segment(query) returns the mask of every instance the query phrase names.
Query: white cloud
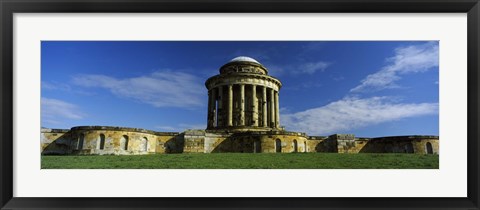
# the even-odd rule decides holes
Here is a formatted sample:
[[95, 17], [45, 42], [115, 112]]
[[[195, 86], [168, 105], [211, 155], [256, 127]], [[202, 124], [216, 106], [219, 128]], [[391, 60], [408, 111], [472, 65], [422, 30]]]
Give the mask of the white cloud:
[[371, 125], [412, 117], [426, 115], [438, 114], [438, 103], [394, 103], [386, 97], [376, 97], [361, 99], [348, 97], [343, 99], [326, 105], [321, 107], [315, 108], [300, 112], [289, 114], [285, 114], [281, 116], [281, 120], [286, 129], [308, 133], [310, 135], [329, 135], [338, 132], [342, 132]]
[[321, 50], [326, 46], [327, 42], [310, 42], [301, 47], [307, 51], [316, 51]]
[[266, 66], [268, 70], [268, 74], [275, 77], [279, 77], [285, 75], [285, 73], [287, 73], [293, 75], [307, 74], [309, 75], [313, 74], [317, 72], [322, 72], [326, 70], [331, 64], [330, 62], [320, 61], [316, 62], [308, 62], [303, 64], [297, 65], [280, 66], [278, 65], [266, 63], [264, 66]]
[[41, 83], [41, 87], [43, 90], [55, 92], [60, 91], [64, 91], [70, 93], [78, 94], [82, 95], [89, 96], [95, 95], [95, 93], [90, 91], [90, 92], [85, 91], [77, 89], [71, 89], [73, 88], [69, 85], [64, 83], [56, 82], [52, 82], [42, 81]]
[[283, 115], [285, 113], [291, 112], [289, 111], [291, 110], [287, 107], [280, 107], [280, 108], [279, 112]]
[[399, 87], [394, 81], [400, 80], [403, 74], [423, 72], [430, 70], [433, 67], [438, 67], [439, 59], [439, 50], [437, 42], [430, 42], [422, 45], [413, 45], [405, 47], [402, 47], [395, 49], [395, 56], [388, 58], [387, 61], [389, 65], [385, 66], [379, 71], [369, 75], [361, 81], [361, 84], [351, 90], [351, 92], [358, 92], [373, 91]]
[[76, 105], [63, 101], [56, 99], [41, 97], [41, 112], [42, 122], [45, 123], [57, 124], [61, 124], [62, 120], [69, 119], [78, 120], [84, 117], [82, 113], [81, 113]]
[[[282, 124], [289, 130], [305, 132], [311, 135], [328, 135], [339, 132], [347, 132], [351, 130], [368, 126], [401, 119], [426, 115], [438, 114], [438, 103], [402, 103], [391, 97], [382, 97], [360, 98], [348, 96], [340, 100], [328, 104], [324, 106], [306, 110], [300, 112], [283, 114], [281, 118]], [[388, 64], [375, 73], [367, 76], [359, 85], [351, 90], [351, 92], [360, 92], [378, 90], [399, 87], [395, 82], [401, 79], [404, 74], [423, 72], [438, 66], [438, 45], [435, 41], [426, 44], [403, 47], [395, 49], [395, 56], [387, 59]], [[322, 65], [306, 64], [306, 68], [301, 69], [298, 73], [310, 74], [319, 71], [324, 71], [329, 65]]]
[[71, 87], [69, 85], [61, 83], [56, 82], [52, 82], [42, 81], [41, 83], [41, 87], [46, 90], [58, 90], [67, 91], [71, 91]]
[[264, 66], [268, 69], [268, 73], [269, 75], [274, 77], [278, 77], [282, 76], [285, 72], [285, 71], [284, 67], [272, 64], [265, 64]]
[[314, 74], [314, 73], [319, 71], [321, 72], [325, 71], [325, 69], [331, 65], [331, 63], [322, 61], [317, 61], [319, 62], [311, 62], [303, 64], [295, 68], [292, 72], [294, 74]]
[[177, 128], [170, 126], [157, 126], [154, 128], [160, 129], [162, 131], [174, 131], [178, 129], [179, 128]]
[[312, 88], [316, 88], [325, 86], [323, 84], [318, 82], [319, 81], [305, 81], [301, 83], [295, 83], [297, 84], [290, 85], [283, 87], [284, 89], [295, 90], [305, 89]]
[[179, 124], [179, 127], [184, 130], [189, 129], [205, 129], [207, 127], [206, 124]]
[[341, 81], [345, 79], [345, 77], [341, 76], [335, 76], [331, 78], [335, 81]]
[[79, 75], [72, 80], [74, 84], [85, 87], [96, 87], [105, 88], [115, 95], [124, 98], [134, 99], [143, 103], [149, 104], [155, 107], [178, 107], [189, 108], [201, 106], [205, 103], [205, 99], [206, 90], [201, 80], [195, 76], [183, 72], [165, 71], [160, 72], [155, 72], [150, 75], [144, 76], [121, 79], [103, 75]]
[[202, 129], [202, 130], [206, 128], [206, 124], [186, 124], [182, 123], [175, 126], [171, 126], [163, 125], [154, 127], [158, 129], [161, 131], [169, 131], [182, 132], [188, 129]]

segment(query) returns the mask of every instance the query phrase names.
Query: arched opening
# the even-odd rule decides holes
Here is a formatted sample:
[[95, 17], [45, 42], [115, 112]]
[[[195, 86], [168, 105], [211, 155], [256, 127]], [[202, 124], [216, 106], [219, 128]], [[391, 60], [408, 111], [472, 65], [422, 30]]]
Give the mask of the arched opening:
[[387, 143], [384, 148], [385, 153], [393, 153], [393, 144], [391, 143]]
[[305, 140], [304, 145], [304, 152], [307, 152], [307, 142]]
[[[239, 126], [240, 124], [240, 106], [241, 102], [240, 97], [240, 85], [235, 84], [233, 85], [232, 86], [232, 107], [233, 109], [231, 110], [232, 116], [232, 125], [235, 126]], [[229, 107], [228, 107], [224, 110], [228, 110], [226, 111], [229, 112]], [[228, 94], [229, 89], [227, 87], [227, 96]]]
[[172, 153], [172, 149], [170, 144], [165, 144], [165, 153]]
[[427, 142], [426, 145], [426, 153], [429, 154], [433, 154], [433, 150], [432, 146], [430, 142]]
[[148, 151], [148, 140], [145, 136], [144, 138], [143, 136], [142, 143], [141, 147], [142, 151]]
[[293, 140], [293, 152], [298, 152], [298, 149], [297, 140]]
[[123, 150], [128, 150], [128, 144], [129, 140], [127, 135], [123, 135], [120, 141], [120, 148]]
[[83, 149], [84, 139], [84, 134], [80, 134], [77, 145], [77, 150], [81, 150]]
[[408, 153], [414, 153], [414, 151], [413, 144], [410, 142], [406, 144], [405, 147], [405, 152]]
[[98, 145], [98, 149], [103, 150], [105, 146], [105, 136], [104, 134], [100, 134], [99, 139], [100, 137]]
[[213, 115], [214, 124], [213, 122], [214, 127], [218, 127], [219, 126], [218, 121], [218, 113], [219, 105], [218, 98], [215, 98], [214, 105], [215, 107]]
[[256, 139], [254, 142], [254, 153], [261, 153], [261, 143], [259, 139]]
[[275, 141], [275, 145], [276, 153], [280, 153], [282, 152], [282, 148], [281, 141], [280, 139], [276, 139]]

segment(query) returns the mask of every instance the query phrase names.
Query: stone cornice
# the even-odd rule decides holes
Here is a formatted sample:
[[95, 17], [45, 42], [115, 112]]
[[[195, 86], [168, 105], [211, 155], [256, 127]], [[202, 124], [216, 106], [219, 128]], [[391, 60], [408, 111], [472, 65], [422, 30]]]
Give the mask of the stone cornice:
[[[206, 88], [210, 90], [210, 89], [219, 85], [230, 84], [253, 84], [261, 86], [263, 84], [261, 83], [247, 80], [262, 80], [270, 82], [276, 85], [278, 90], [282, 87], [282, 83], [277, 78], [267, 75], [256, 74], [246, 73], [236, 73], [234, 74], [226, 74], [222, 75], [222, 74], [214, 76], [209, 78], [205, 83]], [[233, 80], [239, 80], [237, 81], [231, 81]]]
[[106, 126], [78, 126], [70, 128], [73, 131], [98, 131], [102, 130], [111, 131], [116, 131], [133, 132], [137, 132], [150, 134], [162, 136], [163, 135], [177, 135], [180, 133], [176, 132], [160, 132], [137, 128], [122, 127]]
[[246, 72], [258, 74], [268, 75], [268, 69], [262, 65], [258, 63], [246, 61], [237, 61], [235, 62], [230, 62], [222, 66], [219, 71], [221, 75], [222, 74], [237, 73]]
[[376, 140], [386, 140], [403, 139], [434, 139], [438, 140], [439, 138], [439, 136], [427, 135], [411, 135], [409, 136], [391, 136], [379, 137], [371, 138], [369, 139]]
[[55, 129], [45, 128], [41, 128], [41, 133], [66, 133], [70, 131], [69, 129]]

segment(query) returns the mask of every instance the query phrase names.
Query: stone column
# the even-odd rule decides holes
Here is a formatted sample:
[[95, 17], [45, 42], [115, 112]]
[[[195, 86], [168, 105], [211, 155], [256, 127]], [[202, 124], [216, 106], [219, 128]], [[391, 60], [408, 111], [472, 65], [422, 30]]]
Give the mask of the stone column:
[[263, 127], [268, 127], [268, 116], [267, 112], [268, 114], [267, 105], [267, 89], [264, 85], [263, 87], [263, 95], [262, 100], [263, 108], [262, 106], [263, 120]]
[[232, 119], [233, 103], [233, 85], [229, 84], [231, 85], [228, 85], [228, 119], [227, 117], [228, 121], [228, 126], [233, 126]]
[[224, 107], [223, 102], [223, 86], [219, 86], [218, 89], [219, 93], [218, 104], [217, 121], [217, 127], [221, 127], [224, 126], [224, 116], [222, 116], [225, 112], [223, 111]]
[[[252, 104], [252, 116], [253, 126], [258, 126], [258, 108], [257, 103], [258, 105], [256, 94], [256, 85], [252, 85], [252, 100], [251, 98]], [[250, 123], [249, 124], [250, 126]]]
[[212, 88], [211, 93], [212, 91], [211, 98], [212, 100], [211, 111], [210, 111], [212, 116], [211, 117], [212, 122], [211, 126], [214, 127], [218, 126], [217, 125], [216, 107], [217, 95], [217, 88]]
[[280, 126], [279, 108], [279, 92], [277, 91], [275, 91], [275, 109], [276, 113], [275, 118], [275, 124], [276, 128], [279, 128]]
[[212, 91], [213, 90], [208, 90], [208, 101], [207, 122], [207, 129], [212, 127], [212, 93], [211, 95]]
[[274, 95], [274, 91], [273, 89], [269, 89], [270, 95], [270, 108], [269, 106], [270, 110], [269, 109], [270, 113], [270, 127], [274, 128], [275, 126], [275, 108]]
[[240, 84], [240, 126], [244, 126], [245, 124], [245, 86], [244, 84]]

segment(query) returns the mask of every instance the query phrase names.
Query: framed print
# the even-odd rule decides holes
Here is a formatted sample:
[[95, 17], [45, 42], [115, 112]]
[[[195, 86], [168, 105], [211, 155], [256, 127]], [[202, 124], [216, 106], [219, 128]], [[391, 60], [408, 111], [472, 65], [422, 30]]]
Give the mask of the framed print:
[[125, 1], [34, 1], [2, 1], [2, 75], [1, 203], [2, 209], [48, 209], [57, 208], [114, 209], [118, 208], [137, 209], [266, 209], [277, 208], [300, 209], [345, 209], [368, 208], [425, 209], [445, 208], [458, 209], [478, 209], [478, 199], [478, 1], [423, 1], [401, 2], [350, 1], [328, 2], [258, 1], [254, 2], [188, 1], [175, 2], [158, 0], [141, 2]]

